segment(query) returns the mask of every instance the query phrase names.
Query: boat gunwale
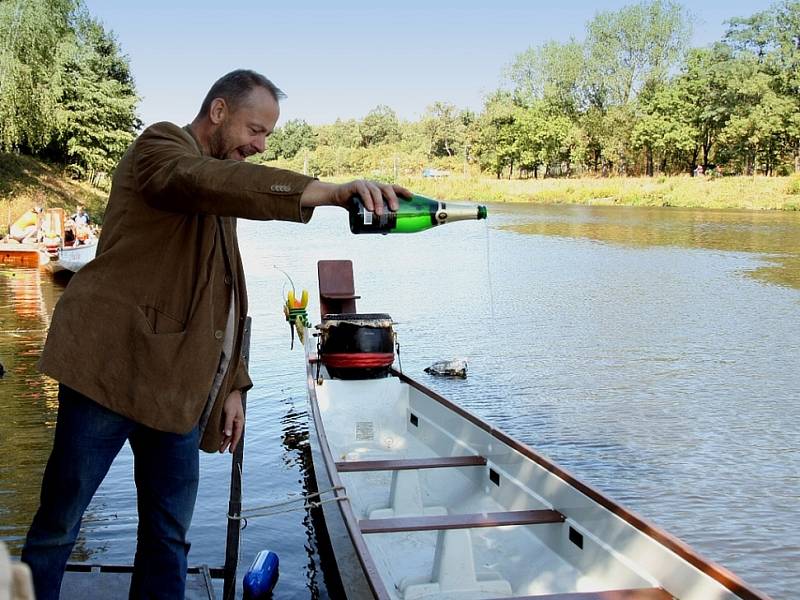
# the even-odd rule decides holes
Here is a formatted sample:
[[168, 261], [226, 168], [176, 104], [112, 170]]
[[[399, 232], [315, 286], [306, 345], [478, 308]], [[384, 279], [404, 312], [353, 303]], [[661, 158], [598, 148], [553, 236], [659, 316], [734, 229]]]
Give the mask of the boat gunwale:
[[494, 427], [473, 413], [456, 404], [408, 376], [392, 367], [390, 373], [412, 387], [470, 422], [503, 443], [561, 479], [575, 489], [625, 521], [636, 529], [676, 554], [744, 600], [772, 600], [768, 595], [755, 589], [726, 568], [701, 556], [689, 545], [633, 512], [625, 508], [582, 481], [544, 456], [538, 453], [529, 446]]

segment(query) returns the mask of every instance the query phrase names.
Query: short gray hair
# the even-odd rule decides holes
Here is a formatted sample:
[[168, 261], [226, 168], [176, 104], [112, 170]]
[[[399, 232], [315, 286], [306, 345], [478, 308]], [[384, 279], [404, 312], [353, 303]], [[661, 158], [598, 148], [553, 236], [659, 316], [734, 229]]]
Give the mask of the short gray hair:
[[252, 70], [238, 69], [224, 75], [213, 84], [206, 96], [199, 111], [199, 116], [206, 116], [214, 99], [223, 98], [234, 111], [254, 88], [261, 87], [267, 90], [276, 101], [286, 98], [286, 94], [266, 77]]

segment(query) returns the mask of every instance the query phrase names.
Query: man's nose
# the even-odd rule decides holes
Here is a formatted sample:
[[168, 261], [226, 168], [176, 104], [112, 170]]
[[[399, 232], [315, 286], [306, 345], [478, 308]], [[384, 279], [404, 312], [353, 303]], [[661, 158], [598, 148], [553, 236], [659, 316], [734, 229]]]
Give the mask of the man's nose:
[[264, 152], [265, 148], [266, 136], [259, 136], [255, 138], [255, 139], [252, 145], [259, 153]]

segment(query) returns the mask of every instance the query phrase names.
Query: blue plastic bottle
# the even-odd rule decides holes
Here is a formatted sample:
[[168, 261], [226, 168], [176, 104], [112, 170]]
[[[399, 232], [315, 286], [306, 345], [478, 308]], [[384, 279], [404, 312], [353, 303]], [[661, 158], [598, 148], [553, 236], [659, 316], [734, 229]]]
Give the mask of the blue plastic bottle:
[[257, 555], [244, 577], [243, 584], [243, 596], [244, 600], [263, 600], [270, 597], [271, 592], [277, 582], [279, 566], [279, 558], [274, 552], [267, 550], [262, 550]]

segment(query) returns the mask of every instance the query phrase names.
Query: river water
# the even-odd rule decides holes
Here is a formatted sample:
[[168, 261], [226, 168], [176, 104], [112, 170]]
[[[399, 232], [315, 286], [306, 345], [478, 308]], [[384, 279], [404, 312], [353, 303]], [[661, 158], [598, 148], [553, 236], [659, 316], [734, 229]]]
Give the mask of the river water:
[[[389, 312], [396, 322], [404, 371], [547, 455], [580, 478], [666, 530], [776, 599], [795, 599], [800, 579], [800, 336], [800, 214], [607, 207], [495, 205], [487, 222], [459, 223], [411, 236], [351, 236], [341, 211], [321, 208], [309, 225], [241, 222], [240, 229], [253, 321], [251, 374], [257, 386], [249, 393], [244, 478], [244, 507], [279, 502], [309, 489], [304, 361], [299, 347], [291, 351], [280, 299], [288, 284], [282, 270], [311, 292], [310, 316], [317, 322], [316, 261], [324, 257], [353, 259], [360, 312]], [[0, 382], [0, 537], [17, 555], [37, 502], [38, 487], [51, 442], [56, 414], [56, 384], [34, 371], [52, 310], [65, 285], [38, 271], [0, 267], [0, 360], [9, 372]], [[243, 533], [241, 563], [245, 569], [260, 549], [269, 547], [281, 556], [281, 574], [274, 598], [337, 598], [340, 588], [314, 513], [299, 511], [251, 520]], [[136, 519], [131, 454], [126, 445], [89, 509], [73, 559], [116, 564], [132, 562]], [[203, 455], [199, 498], [191, 533], [190, 564], [223, 565], [230, 462], [227, 456]], [[470, 373], [466, 380], [438, 380], [421, 371], [433, 361], [465, 357]]]

